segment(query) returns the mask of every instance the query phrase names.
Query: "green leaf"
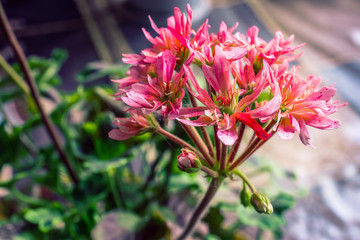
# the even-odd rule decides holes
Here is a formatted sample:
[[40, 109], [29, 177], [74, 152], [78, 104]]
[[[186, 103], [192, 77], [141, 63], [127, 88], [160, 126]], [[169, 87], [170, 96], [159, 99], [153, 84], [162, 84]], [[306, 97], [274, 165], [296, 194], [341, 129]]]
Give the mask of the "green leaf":
[[272, 203], [274, 210], [274, 212], [278, 214], [282, 214], [286, 211], [296, 206], [296, 201], [295, 197], [287, 193], [283, 192], [281, 192], [273, 199]]
[[24, 216], [25, 219], [30, 222], [38, 225], [40, 231], [45, 233], [50, 231], [50, 230], [58, 228], [63, 226], [64, 222], [63, 222], [61, 213], [58, 211], [53, 209], [43, 208], [39, 208], [37, 209], [31, 209], [26, 212]]
[[118, 215], [118, 225], [125, 229], [133, 232], [137, 230], [142, 222], [142, 220], [139, 216], [132, 212], [120, 212]]
[[89, 171], [92, 173], [95, 173], [106, 172], [112, 169], [114, 169], [122, 167], [129, 163], [129, 159], [127, 158], [122, 158], [112, 161], [89, 161], [85, 163], [84, 162], [84, 167]]

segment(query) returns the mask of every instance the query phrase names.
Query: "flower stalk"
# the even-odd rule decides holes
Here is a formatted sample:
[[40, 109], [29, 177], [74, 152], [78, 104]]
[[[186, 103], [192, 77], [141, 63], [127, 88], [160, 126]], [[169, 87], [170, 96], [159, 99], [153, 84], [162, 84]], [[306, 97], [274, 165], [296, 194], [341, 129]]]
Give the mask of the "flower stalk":
[[184, 240], [188, 238], [191, 234], [194, 228], [206, 209], [218, 190], [223, 180], [223, 178], [212, 178], [212, 179], [204, 196], [199, 204], [193, 213], [190, 219], [181, 235], [176, 239], [178, 240]]

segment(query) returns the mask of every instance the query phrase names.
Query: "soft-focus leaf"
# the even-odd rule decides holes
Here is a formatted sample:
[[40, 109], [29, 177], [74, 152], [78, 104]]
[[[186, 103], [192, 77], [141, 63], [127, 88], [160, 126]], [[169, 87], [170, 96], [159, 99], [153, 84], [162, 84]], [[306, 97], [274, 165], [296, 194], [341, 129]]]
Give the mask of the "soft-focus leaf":
[[52, 209], [46, 208], [39, 208], [37, 209], [31, 209], [26, 212], [24, 216], [25, 219], [30, 222], [36, 224], [38, 224], [40, 231], [44, 232], [45, 233], [55, 228], [61, 227], [63, 224], [61, 213], [57, 211]]

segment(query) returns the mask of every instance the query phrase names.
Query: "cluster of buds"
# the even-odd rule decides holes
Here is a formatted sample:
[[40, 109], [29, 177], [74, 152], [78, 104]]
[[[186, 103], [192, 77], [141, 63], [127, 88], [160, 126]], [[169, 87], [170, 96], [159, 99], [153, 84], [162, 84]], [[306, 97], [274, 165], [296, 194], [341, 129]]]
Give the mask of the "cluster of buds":
[[[332, 100], [337, 90], [333, 86], [319, 87], [322, 80], [314, 75], [304, 79], [297, 74], [298, 67], [289, 68], [289, 63], [301, 56], [294, 52], [303, 45], [291, 46], [294, 36], [285, 39], [280, 31], [276, 32], [274, 38], [268, 42], [259, 37], [259, 31], [256, 26], [250, 27], [245, 35], [235, 31], [237, 24], [229, 29], [223, 21], [217, 33], [210, 33], [207, 19], [196, 31], [192, 27], [192, 10], [188, 4], [185, 14], [175, 7], [174, 15], [168, 18], [166, 27], [159, 28], [150, 17], [151, 25], [158, 36], [153, 37], [149, 32], [143, 29], [145, 36], [152, 44], [150, 48], [142, 50], [140, 54], [124, 54], [123, 61], [132, 65], [125, 78], [114, 80], [118, 85], [117, 99], [127, 104], [130, 117], [115, 120], [115, 124], [118, 128], [110, 131], [110, 137], [119, 140], [127, 139], [150, 129], [171, 139], [187, 149], [182, 151], [178, 159], [179, 168], [186, 172], [195, 172], [202, 164], [202, 169], [210, 169], [221, 174], [232, 171], [242, 163], [276, 132], [283, 139], [291, 139], [297, 131], [303, 144], [312, 146], [307, 126], [321, 129], [334, 129], [340, 126], [339, 121], [332, 119], [328, 116], [344, 105]], [[165, 124], [169, 121], [178, 121], [192, 139], [194, 146], [171, 134], [154, 122], [158, 116], [165, 118]], [[251, 197], [251, 203], [258, 211], [271, 212], [270, 206], [260, 206], [259, 202], [266, 202], [259, 192]], [[236, 158], [243, 134], [246, 128], [253, 134], [246, 149]], [[207, 132], [211, 126], [214, 131]]]

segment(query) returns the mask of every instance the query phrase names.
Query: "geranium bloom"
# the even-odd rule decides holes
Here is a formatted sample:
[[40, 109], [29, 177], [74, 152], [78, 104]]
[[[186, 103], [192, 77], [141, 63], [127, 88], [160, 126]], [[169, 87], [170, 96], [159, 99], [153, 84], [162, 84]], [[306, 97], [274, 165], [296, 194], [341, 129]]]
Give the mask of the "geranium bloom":
[[[184, 90], [186, 80], [183, 75], [183, 70], [174, 75], [176, 60], [175, 56], [169, 50], [165, 50], [157, 59], [154, 68], [155, 72], [148, 72], [147, 81], [141, 81], [133, 83], [130, 88], [120, 89], [120, 92], [125, 93], [120, 99], [133, 108], [143, 108], [147, 114], [158, 110], [166, 116], [173, 112], [178, 112], [182, 105], [182, 99], [185, 93]], [[117, 81], [126, 86], [123, 82], [127, 83], [129, 82], [128, 78]]]
[[[257, 110], [257, 113], [250, 111], [244, 112], [251, 103], [255, 101], [258, 96], [266, 85], [266, 73], [259, 74], [262, 84], [257, 86], [256, 90], [249, 94], [243, 89], [236, 89], [236, 86], [230, 75], [230, 63], [220, 46], [215, 46], [214, 60], [210, 64], [212, 65], [203, 64], [202, 68], [205, 77], [208, 83], [214, 91], [215, 95], [212, 99], [204, 89], [201, 89], [191, 69], [186, 66], [184, 67], [191, 83], [195, 90], [195, 92], [188, 87], [189, 92], [196, 98], [206, 106], [213, 111], [212, 117], [208, 116], [200, 118], [195, 121], [191, 121], [180, 119], [178, 120], [187, 124], [199, 126], [202, 122], [204, 126], [217, 122], [219, 131], [217, 133], [220, 140], [227, 145], [232, 145], [237, 139], [236, 125], [237, 120], [251, 127], [260, 138], [265, 139], [269, 137], [269, 136], [256, 121], [251, 115], [252, 114], [259, 116], [266, 117], [279, 110], [280, 103], [269, 113], [265, 112], [265, 108]], [[239, 100], [242, 95], [247, 95]]]
[[336, 92], [336, 90], [333, 86], [323, 87], [320, 89], [317, 88], [321, 82], [320, 78], [313, 76], [308, 77], [306, 80], [299, 78], [294, 67], [291, 72], [280, 72], [278, 77], [280, 86], [282, 91], [283, 100], [281, 104], [281, 110], [279, 115], [280, 119], [280, 123], [278, 129], [278, 135], [284, 139], [292, 139], [294, 132], [298, 132], [301, 140], [306, 145], [311, 145], [310, 138], [306, 125], [321, 129], [334, 129], [340, 127], [340, 122], [336, 120], [333, 120], [327, 116], [336, 111], [339, 107], [344, 106], [344, 104], [339, 105], [337, 102], [333, 102], [332, 99]]
[[[316, 90], [321, 80], [312, 76], [305, 80], [298, 78], [295, 69], [287, 72], [288, 62], [293, 61], [301, 55], [294, 52], [303, 45], [291, 46], [294, 36], [285, 39], [279, 30], [269, 42], [259, 38], [259, 29], [255, 26], [248, 29], [246, 36], [236, 31], [237, 24], [230, 28], [222, 21], [218, 33], [208, 34], [209, 27], [207, 19], [197, 31], [192, 29], [192, 9], [187, 5], [186, 14], [175, 8], [174, 15], [168, 18], [166, 27], [160, 28], [150, 19], [152, 27], [158, 35], [153, 37], [143, 28], [144, 35], [152, 44], [151, 48], [142, 50], [141, 54], [124, 54], [124, 62], [132, 65], [125, 78], [114, 81], [120, 84], [116, 96], [130, 107], [130, 115], [139, 112], [146, 114], [155, 113], [166, 118], [166, 122], [174, 120], [181, 122], [200, 151], [199, 157], [203, 156], [208, 164], [212, 166], [213, 151], [202, 149], [206, 145], [197, 138], [197, 131], [188, 126], [201, 127], [215, 126], [217, 146], [221, 142], [225, 145], [233, 145], [241, 133], [241, 128], [237, 131], [239, 124], [247, 126], [255, 132], [253, 146], [273, 136], [270, 129], [276, 122], [278, 134], [285, 139], [292, 138], [295, 132], [299, 133], [301, 141], [306, 145], [310, 145], [310, 140], [306, 125], [322, 129], [330, 129], [339, 127], [339, 122], [327, 117], [341, 106], [331, 100], [335, 93], [335, 88], [331, 86]], [[139, 120], [139, 114], [135, 118], [121, 119], [115, 124], [120, 130], [111, 134], [119, 139], [131, 136], [143, 130], [145, 122]], [[207, 136], [207, 146], [211, 147], [212, 143]], [[207, 135], [202, 127], [201, 134]], [[162, 131], [167, 137], [171, 136]], [[222, 150], [217, 149], [217, 154]], [[188, 148], [186, 144], [180, 143]], [[120, 134], [120, 137], [113, 134]]]
[[109, 133], [109, 137], [116, 140], [125, 140], [138, 134], [150, 128], [148, 121], [142, 112], [138, 111], [134, 112], [131, 112], [131, 116], [128, 118], [115, 118], [115, 121], [112, 123], [117, 127], [116, 129], [112, 129]]

